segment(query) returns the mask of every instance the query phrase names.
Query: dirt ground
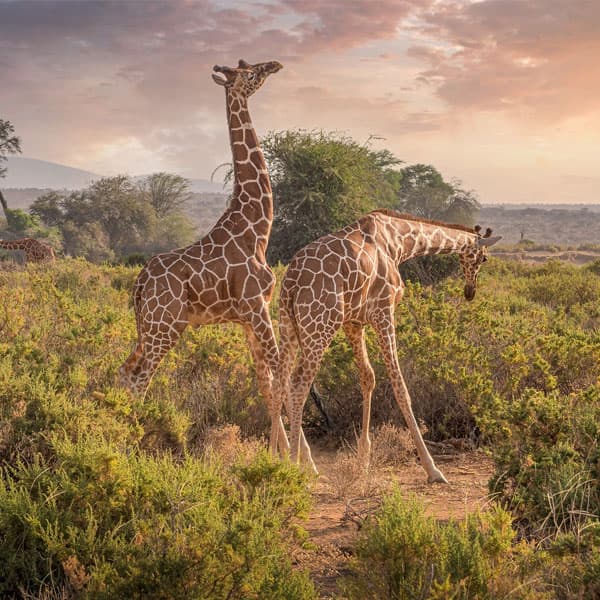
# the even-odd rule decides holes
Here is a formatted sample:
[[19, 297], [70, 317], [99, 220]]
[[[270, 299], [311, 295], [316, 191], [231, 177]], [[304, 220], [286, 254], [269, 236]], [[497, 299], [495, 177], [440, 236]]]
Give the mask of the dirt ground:
[[295, 560], [300, 567], [308, 568], [322, 599], [340, 598], [336, 580], [347, 571], [354, 541], [362, 520], [379, 506], [382, 494], [394, 484], [398, 484], [407, 494], [415, 494], [423, 500], [429, 513], [439, 520], [461, 519], [468, 513], [485, 506], [488, 501], [487, 483], [493, 471], [492, 461], [480, 451], [464, 451], [450, 447], [438, 449], [442, 454], [435, 454], [435, 449], [431, 449], [438, 467], [444, 472], [449, 484], [427, 484], [425, 471], [413, 459], [393, 467], [375, 467], [358, 486], [361, 475], [354, 470], [356, 460], [340, 457], [339, 452], [316, 448], [313, 455], [320, 474], [313, 491], [314, 505], [308, 520], [304, 525], [315, 549], [299, 553]]

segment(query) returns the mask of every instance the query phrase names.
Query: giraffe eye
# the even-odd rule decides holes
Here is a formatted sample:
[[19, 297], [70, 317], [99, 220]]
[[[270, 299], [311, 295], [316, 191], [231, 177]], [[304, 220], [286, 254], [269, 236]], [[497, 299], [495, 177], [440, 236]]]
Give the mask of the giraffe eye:
[[255, 73], [251, 72], [247, 75], [247, 79], [250, 81], [253, 81], [255, 78]]

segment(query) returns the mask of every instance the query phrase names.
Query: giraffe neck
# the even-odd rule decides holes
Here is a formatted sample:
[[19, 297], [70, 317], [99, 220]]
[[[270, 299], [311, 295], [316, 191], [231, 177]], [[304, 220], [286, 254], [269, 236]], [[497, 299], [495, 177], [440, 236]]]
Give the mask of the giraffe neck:
[[388, 236], [388, 245], [390, 254], [398, 264], [415, 257], [436, 254], [445, 254], [460, 253], [476, 239], [477, 234], [460, 229], [416, 221], [392, 219], [391, 227], [392, 235]]
[[234, 180], [233, 193], [228, 216], [234, 223], [239, 221], [244, 230], [254, 232], [257, 246], [261, 247], [263, 254], [266, 249], [273, 219], [273, 210], [272, 191], [266, 163], [254, 128], [251, 120], [246, 97], [227, 89], [226, 93], [227, 115], [233, 161]]

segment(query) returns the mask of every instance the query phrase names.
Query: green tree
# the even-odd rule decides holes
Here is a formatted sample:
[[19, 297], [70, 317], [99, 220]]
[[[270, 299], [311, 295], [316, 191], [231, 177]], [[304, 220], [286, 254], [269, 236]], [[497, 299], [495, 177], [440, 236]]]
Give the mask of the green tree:
[[144, 240], [153, 235], [157, 217], [156, 213], [128, 176], [121, 175], [115, 177], [103, 178], [95, 182], [90, 186], [86, 195], [86, 207], [91, 214], [87, 221], [91, 222], [94, 217], [104, 228], [109, 238], [109, 245], [117, 254], [125, 254], [136, 251], [144, 246]]
[[[93, 261], [122, 259], [131, 254], [152, 254], [188, 243], [193, 239], [194, 229], [189, 219], [181, 211], [186, 195], [187, 181], [168, 174], [159, 174], [150, 176], [139, 184], [134, 183], [129, 177], [122, 175], [98, 180], [83, 190], [66, 193], [53, 191], [36, 198], [29, 211], [47, 225], [56, 226], [62, 234], [66, 253], [76, 256], [83, 256]], [[149, 191], [157, 181], [167, 181], [174, 185], [164, 187], [170, 192], [163, 194], [161, 203], [157, 204], [158, 194], [152, 195]]]
[[58, 226], [64, 221], [65, 215], [63, 209], [64, 195], [56, 191], [50, 191], [38, 197], [33, 203], [30, 208], [30, 213], [38, 218], [48, 226]]
[[345, 136], [321, 131], [313, 132], [296, 130], [270, 133], [262, 142], [273, 185], [275, 210], [272, 234], [267, 257], [272, 262], [280, 261], [287, 262], [298, 249], [320, 236], [343, 227], [372, 209], [391, 204], [395, 196], [395, 182], [398, 178], [397, 172], [392, 168], [401, 162], [387, 150], [373, 151], [368, 143], [362, 145]]
[[5, 177], [6, 171], [6, 167], [1, 166], [7, 159], [8, 155], [20, 153], [21, 152], [20, 139], [15, 134], [14, 126], [7, 120], [0, 119], [0, 177]]
[[[16, 154], [21, 152], [20, 139], [15, 135], [14, 126], [7, 120], [0, 119], [0, 178], [5, 177], [7, 168], [2, 165], [11, 154]], [[36, 224], [34, 220], [22, 210], [9, 209], [7, 202], [1, 190], [0, 191], [0, 201], [7, 223], [8, 229], [17, 233], [22, 233]]]
[[400, 170], [401, 176], [397, 199], [396, 208], [405, 212], [421, 217], [466, 225], [473, 225], [475, 216], [481, 207], [474, 192], [463, 190], [459, 182], [446, 182], [440, 173], [433, 166], [424, 164], [414, 164]]
[[158, 217], [161, 218], [174, 213], [180, 212], [190, 200], [192, 196], [190, 189], [190, 181], [178, 175], [162, 172], [149, 175], [140, 185], [141, 192], [146, 194]]

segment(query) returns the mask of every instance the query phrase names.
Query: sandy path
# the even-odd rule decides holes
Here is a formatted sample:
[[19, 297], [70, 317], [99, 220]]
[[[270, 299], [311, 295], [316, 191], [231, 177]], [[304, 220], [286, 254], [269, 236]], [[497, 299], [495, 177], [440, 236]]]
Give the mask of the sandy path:
[[[323, 599], [337, 597], [338, 592], [336, 580], [346, 572], [353, 545], [361, 520], [378, 506], [382, 493], [396, 482], [407, 494], [414, 493], [423, 500], [429, 513], [439, 519], [459, 518], [487, 504], [487, 483], [493, 471], [492, 462], [481, 452], [454, 453], [449, 455], [435, 456], [436, 462], [449, 480], [449, 485], [427, 484], [424, 470], [415, 461], [398, 467], [378, 470], [362, 493], [344, 493], [343, 480], [340, 476], [340, 465], [335, 452], [318, 450], [313, 454], [321, 474], [314, 488], [314, 506], [305, 527], [316, 550], [299, 553], [296, 558], [299, 565], [309, 569]], [[349, 475], [347, 491], [352, 492], [353, 483]]]

